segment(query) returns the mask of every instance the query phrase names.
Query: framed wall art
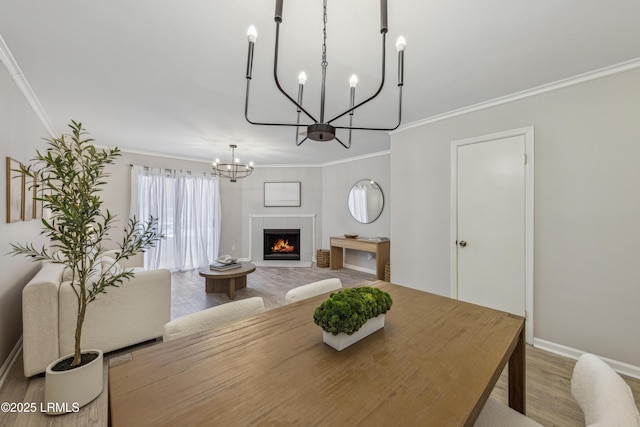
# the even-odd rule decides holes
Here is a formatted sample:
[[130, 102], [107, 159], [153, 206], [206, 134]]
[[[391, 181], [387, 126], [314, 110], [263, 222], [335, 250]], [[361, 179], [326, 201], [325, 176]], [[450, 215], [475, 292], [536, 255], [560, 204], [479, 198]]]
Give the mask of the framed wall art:
[[301, 182], [264, 182], [264, 207], [301, 207]]

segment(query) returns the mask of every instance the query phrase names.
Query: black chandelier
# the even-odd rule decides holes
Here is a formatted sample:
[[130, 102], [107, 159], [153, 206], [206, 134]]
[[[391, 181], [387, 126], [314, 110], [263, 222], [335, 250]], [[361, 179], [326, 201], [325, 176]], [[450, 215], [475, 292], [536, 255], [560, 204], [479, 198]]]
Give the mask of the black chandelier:
[[[327, 28], [327, 0], [323, 0], [323, 8], [324, 36], [322, 48], [322, 71], [320, 113], [319, 120], [306, 110], [302, 105], [303, 91], [306, 80], [306, 75], [303, 71], [298, 78], [298, 93], [297, 100], [293, 99], [281, 86], [278, 77], [279, 32], [282, 21], [283, 0], [276, 0], [275, 19], [276, 25], [275, 46], [273, 74], [276, 85], [280, 92], [297, 107], [297, 123], [269, 123], [252, 121], [248, 116], [249, 95], [252, 72], [254, 47], [257, 37], [257, 32], [254, 26], [249, 27], [247, 35], [249, 43], [246, 76], [247, 81], [245, 103], [245, 117], [248, 122], [255, 125], [290, 126], [296, 127], [295, 139], [297, 147], [308, 139], [316, 141], [329, 141], [334, 139], [347, 149], [351, 147], [351, 131], [356, 130], [390, 131], [398, 128], [401, 122], [402, 112], [402, 93], [404, 69], [404, 51], [406, 44], [404, 37], [399, 37], [396, 43], [398, 54], [398, 88], [399, 92], [398, 111], [398, 122], [394, 127], [386, 128], [353, 126], [353, 116], [355, 110], [375, 98], [382, 91], [385, 80], [385, 59], [386, 35], [388, 31], [387, 20], [387, 0], [380, 0], [380, 32], [382, 36], [382, 72], [380, 84], [375, 93], [357, 104], [355, 104], [355, 89], [358, 81], [356, 75], [352, 76], [349, 82], [350, 88], [350, 97], [349, 108], [329, 120], [325, 120], [325, 94], [327, 59], [326, 50]], [[336, 136], [336, 129], [348, 129], [348, 140], [346, 144]], [[349, 114], [349, 126], [332, 125], [333, 121]], [[299, 130], [300, 126], [306, 126], [306, 136], [299, 141]], [[313, 123], [300, 123], [301, 112], [305, 114]]]
[[235, 153], [236, 145], [233, 144], [229, 146], [232, 150], [231, 163], [221, 163], [219, 159], [216, 159], [212, 164], [212, 169], [216, 175], [225, 178], [230, 179], [231, 182], [237, 182], [237, 179], [248, 177], [253, 171], [254, 167], [252, 161], [247, 165], [239, 163], [239, 159], [235, 157]]

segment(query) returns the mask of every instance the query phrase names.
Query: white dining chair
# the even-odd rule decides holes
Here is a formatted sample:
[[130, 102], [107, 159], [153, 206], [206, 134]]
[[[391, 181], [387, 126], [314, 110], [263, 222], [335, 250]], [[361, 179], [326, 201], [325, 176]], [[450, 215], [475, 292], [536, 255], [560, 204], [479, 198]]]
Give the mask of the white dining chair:
[[490, 396], [487, 401], [474, 426], [477, 427], [542, 427], [542, 425], [530, 418], [518, 412], [494, 398]]
[[265, 312], [264, 302], [261, 297], [252, 297], [250, 298], [234, 301], [210, 308], [175, 319], [169, 322], [164, 325], [163, 341], [168, 341], [209, 329], [234, 321]]
[[321, 294], [340, 289], [343, 287], [339, 278], [331, 278], [322, 280], [305, 285], [294, 288], [288, 291], [285, 296], [285, 300], [286, 304], [290, 304], [299, 301]]
[[583, 354], [578, 360], [574, 368], [571, 380], [571, 392], [584, 414], [586, 426], [600, 427], [611, 426], [640, 427], [640, 416], [631, 390], [627, 383], [607, 364], [600, 358], [592, 354]]

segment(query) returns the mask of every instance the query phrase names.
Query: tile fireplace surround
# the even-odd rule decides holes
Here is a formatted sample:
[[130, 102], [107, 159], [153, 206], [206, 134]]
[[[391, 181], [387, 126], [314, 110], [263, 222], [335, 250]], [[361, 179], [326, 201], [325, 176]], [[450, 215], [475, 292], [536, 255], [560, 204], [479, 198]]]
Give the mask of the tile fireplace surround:
[[[249, 217], [249, 247], [250, 261], [257, 266], [271, 266], [278, 267], [282, 266], [295, 267], [310, 267], [315, 260], [316, 234], [316, 214], [297, 214], [285, 215], [251, 214]], [[274, 260], [263, 260], [263, 229], [300, 229], [300, 261]]]

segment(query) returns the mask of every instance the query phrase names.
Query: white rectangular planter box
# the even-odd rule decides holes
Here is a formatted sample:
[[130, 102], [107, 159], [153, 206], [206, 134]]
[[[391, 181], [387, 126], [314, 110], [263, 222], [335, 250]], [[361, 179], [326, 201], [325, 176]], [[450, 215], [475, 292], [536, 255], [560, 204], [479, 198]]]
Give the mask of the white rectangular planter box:
[[385, 314], [381, 314], [376, 317], [370, 319], [358, 330], [351, 335], [344, 333], [339, 333], [338, 335], [334, 335], [323, 330], [323, 341], [328, 345], [339, 351], [340, 351], [380, 329], [384, 327]]

